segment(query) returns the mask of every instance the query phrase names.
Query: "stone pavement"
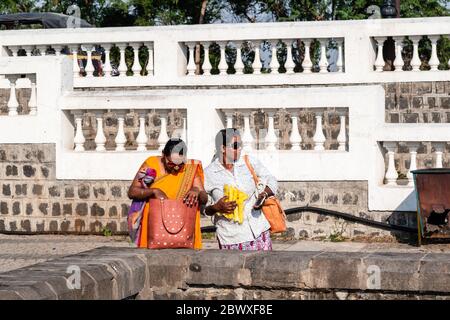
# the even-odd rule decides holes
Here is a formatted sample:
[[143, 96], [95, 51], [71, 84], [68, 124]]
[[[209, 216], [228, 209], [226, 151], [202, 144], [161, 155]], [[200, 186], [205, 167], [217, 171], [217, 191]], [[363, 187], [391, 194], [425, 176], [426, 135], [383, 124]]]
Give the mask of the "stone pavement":
[[[112, 247], [133, 247], [128, 237], [122, 236], [116, 236], [106, 237], [102, 236], [48, 235], [34, 235], [30, 236], [22, 235], [10, 235], [0, 234], [0, 273], [32, 265], [38, 263], [59, 258], [65, 256], [72, 255], [96, 248], [105, 246]], [[338, 252], [388, 252], [411, 253], [438, 253], [445, 252], [450, 253], [450, 244], [438, 244], [426, 245], [419, 248], [408, 244], [390, 243], [368, 243], [346, 242], [306, 241], [278, 242], [274, 241], [274, 250], [293, 251], [315, 251]], [[218, 249], [217, 241], [213, 240], [204, 240], [204, 249]]]

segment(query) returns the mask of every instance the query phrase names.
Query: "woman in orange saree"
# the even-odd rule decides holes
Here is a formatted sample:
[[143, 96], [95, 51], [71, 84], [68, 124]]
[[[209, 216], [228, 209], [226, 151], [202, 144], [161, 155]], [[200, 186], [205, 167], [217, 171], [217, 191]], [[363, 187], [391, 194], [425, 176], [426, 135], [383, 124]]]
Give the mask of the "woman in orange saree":
[[[201, 249], [202, 246], [200, 224], [200, 216], [199, 205], [207, 203], [207, 195], [204, 189], [204, 177], [202, 165], [200, 161], [186, 159], [186, 144], [180, 139], [170, 139], [164, 148], [161, 156], [152, 156], [146, 159], [140, 168], [129, 189], [128, 194], [129, 198], [134, 200], [128, 215], [128, 224], [132, 241], [140, 248], [147, 248], [149, 204], [148, 200], [152, 198], [161, 199], [173, 199], [182, 200], [187, 206], [197, 206], [194, 237], [194, 249]], [[146, 175], [148, 172], [152, 172], [151, 176]]]

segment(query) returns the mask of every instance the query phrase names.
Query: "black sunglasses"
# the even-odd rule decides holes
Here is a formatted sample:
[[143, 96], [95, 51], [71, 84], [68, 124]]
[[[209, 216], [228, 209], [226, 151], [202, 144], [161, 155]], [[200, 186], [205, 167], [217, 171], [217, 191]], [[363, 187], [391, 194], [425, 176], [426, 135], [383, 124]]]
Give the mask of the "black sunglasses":
[[230, 147], [236, 150], [242, 147], [242, 143], [240, 142], [234, 142], [234, 143], [228, 146], [229, 147]]

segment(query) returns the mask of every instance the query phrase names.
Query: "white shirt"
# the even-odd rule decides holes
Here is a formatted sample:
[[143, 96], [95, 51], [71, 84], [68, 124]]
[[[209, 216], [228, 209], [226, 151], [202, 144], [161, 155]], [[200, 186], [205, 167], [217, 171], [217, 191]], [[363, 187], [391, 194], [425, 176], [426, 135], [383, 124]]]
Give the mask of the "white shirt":
[[[215, 203], [224, 196], [223, 189], [225, 184], [233, 186], [246, 193], [248, 197], [244, 204], [244, 220], [242, 224], [231, 221], [219, 214], [213, 215], [212, 220], [217, 229], [216, 233], [220, 243], [224, 245], [236, 244], [254, 240], [271, 227], [261, 210], [254, 210], [253, 206], [257, 199], [256, 190], [256, 186], [250, 171], [247, 166], [243, 156], [234, 163], [233, 172], [228, 171], [220, 162], [218, 158], [205, 168], [205, 189], [209, 197], [208, 206]], [[249, 156], [249, 161], [261, 182], [265, 183], [272, 191], [275, 194], [277, 190], [277, 182], [275, 178], [262, 164], [256, 157]]]

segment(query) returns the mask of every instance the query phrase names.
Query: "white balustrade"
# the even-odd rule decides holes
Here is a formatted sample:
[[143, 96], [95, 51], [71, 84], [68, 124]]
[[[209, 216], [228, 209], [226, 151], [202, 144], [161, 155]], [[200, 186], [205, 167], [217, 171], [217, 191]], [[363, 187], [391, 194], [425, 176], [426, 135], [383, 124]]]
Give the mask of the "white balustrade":
[[440, 38], [437, 36], [430, 36], [429, 38], [431, 42], [432, 48], [431, 56], [429, 62], [430, 70], [433, 71], [438, 71], [439, 61], [437, 54], [437, 40]]
[[41, 56], [45, 56], [46, 55], [47, 47], [49, 46], [45, 45], [39, 45], [41, 46], [36, 46], [37, 50], [38, 49]]
[[168, 112], [164, 111], [160, 111], [160, 118], [161, 122], [160, 133], [157, 140], [159, 147], [158, 151], [162, 151], [166, 143], [169, 139], [169, 137], [167, 131], [167, 124]]
[[134, 43], [132, 44], [133, 52], [133, 57], [134, 55], [133, 62], [132, 69], [131, 69], [133, 73], [133, 76], [139, 76], [141, 73], [141, 68], [142, 70], [139, 60], [139, 53], [140, 43]]
[[436, 155], [435, 162], [435, 168], [443, 168], [443, 153], [445, 149], [445, 143], [441, 143], [443, 142], [439, 143], [433, 143], [433, 147], [435, 148], [435, 157]]
[[271, 110], [267, 110], [268, 120], [268, 127], [267, 134], [265, 138], [265, 144], [266, 150], [271, 151], [276, 151], [277, 149], [277, 145], [278, 139], [275, 132], [274, 121], [274, 119], [275, 111]]
[[343, 151], [347, 150], [346, 149], [346, 141], [347, 143], [346, 134], [346, 116], [344, 115], [340, 115], [340, 129], [339, 133], [337, 137], [337, 142], [339, 143], [338, 150]]
[[138, 111], [139, 119], [139, 130], [137, 138], [136, 136], [136, 141], [138, 145], [137, 150], [138, 151], [146, 151], [147, 149], [146, 147], [148, 139], [145, 128], [145, 121], [147, 113], [144, 111], [140, 111], [139, 113]]
[[10, 94], [9, 99], [7, 104], [8, 110], [8, 115], [10, 116], [14, 116], [18, 115], [18, 109], [19, 105], [16, 94], [16, 86], [17, 76], [11, 76], [9, 77], [10, 89]]
[[[399, 142], [391, 141], [386, 141], [382, 143], [384, 147], [387, 151], [388, 162], [384, 177], [386, 181], [386, 186], [397, 186], [401, 185], [397, 183], [399, 177], [399, 173], [400, 169], [398, 171], [395, 166], [395, 157], [397, 146]], [[416, 141], [408, 141], [404, 143], [409, 150], [410, 165], [406, 173], [407, 182], [406, 186], [410, 187], [414, 187], [414, 179], [412, 171], [413, 171], [418, 169], [417, 151], [421, 145], [422, 142]], [[434, 159], [433, 168], [443, 168], [443, 154], [445, 150], [446, 142], [437, 142], [435, 141], [431, 143], [435, 150], [434, 153]]]
[[286, 42], [285, 40], [287, 53], [285, 65], [286, 73], [289, 74], [293, 74], [294, 72], [295, 64], [293, 60], [292, 49], [292, 41], [290, 40], [287, 41]]
[[378, 50], [377, 51], [377, 57], [375, 63], [376, 70], [374, 71], [381, 72], [382, 72], [384, 67], [385, 63], [383, 55], [383, 51], [384, 41], [387, 39], [384, 37], [376, 37], [375, 39], [377, 43]]
[[276, 74], [280, 73], [279, 72], [279, 68], [280, 66], [277, 55], [277, 42], [279, 41], [272, 41], [271, 43], [271, 47], [272, 55], [270, 63], [271, 73]]
[[204, 75], [211, 75], [211, 72], [212, 66], [210, 62], [210, 54], [209, 52], [210, 44], [211, 43], [207, 42], [205, 43], [204, 44], [204, 61], [202, 66], [203, 72], [204, 70]]
[[118, 123], [118, 129], [117, 134], [115, 139], [116, 147], [116, 151], [120, 152], [125, 151], [125, 144], [127, 141], [124, 130], [125, 111], [118, 111], [116, 112]]
[[290, 136], [291, 150], [296, 151], [301, 150], [301, 147], [300, 147], [302, 140], [301, 136], [299, 132], [298, 121], [298, 117], [295, 110], [291, 111], [292, 124], [292, 128]]
[[343, 59], [343, 41], [339, 39], [336, 42], [338, 46], [338, 56], [336, 64], [337, 70], [337, 72], [343, 72], [343, 64], [344, 66]]
[[184, 142], [187, 142], [187, 126], [186, 122], [187, 122], [186, 116], [183, 116], [183, 122], [182, 133], [180, 137]]
[[226, 128], [233, 128], [233, 117], [234, 111], [230, 110], [228, 110], [225, 112], [226, 118]]
[[125, 54], [125, 50], [127, 46], [126, 44], [120, 44], [116, 46], [119, 48], [120, 52], [120, 60], [118, 70], [120, 74], [118, 75], [121, 77], [125, 77], [128, 70], [128, 68], [126, 64]]
[[25, 52], [26, 56], [31, 56], [31, 52], [33, 48], [32, 46], [23, 46], [21, 47]]
[[110, 56], [110, 52], [112, 45], [108, 43], [103, 45], [105, 57], [105, 62], [103, 66], [103, 72], [105, 77], [111, 77], [112, 68], [111, 63]]
[[[381, 19], [368, 24], [363, 21], [329, 21], [325, 23], [311, 22], [272, 23], [256, 25], [247, 24], [195, 26], [178, 26], [174, 28], [163, 27], [115, 28], [113, 33], [108, 29], [88, 30], [81, 28], [73, 32], [59, 31], [50, 33], [46, 30], [32, 30], [36, 36], [31, 37], [2, 30], [0, 45], [3, 55], [8, 54], [17, 57], [19, 50], [21, 56], [45, 55], [53, 51], [56, 56], [68, 53], [65, 49], [69, 47], [73, 56], [74, 86], [78, 88], [144, 86], [148, 87], [161, 86], [206, 85], [214, 86], [227, 85], [282, 85], [286, 83], [285, 77], [290, 76], [289, 83], [301, 85], [305, 84], [380, 83], [397, 81], [445, 81], [449, 71], [444, 68], [438, 69], [443, 61], [439, 61], [441, 47], [438, 45], [440, 37], [449, 38], [449, 17], [393, 20]], [[403, 74], [404, 61], [401, 56], [402, 51], [411, 51], [410, 46], [403, 48], [403, 39], [410, 39], [413, 43], [411, 66], [414, 71], [420, 71], [422, 63], [419, 54], [419, 40], [425, 37], [431, 41], [431, 56], [428, 62], [431, 71], [436, 71], [437, 78], [433, 78], [425, 72], [420, 72], [420, 76]], [[238, 49], [246, 39], [252, 44], [255, 56], [252, 67], [254, 72], [242, 77], [246, 57], [237, 49], [235, 66], [228, 65], [225, 54], [227, 43], [233, 43]], [[385, 73], [383, 69], [385, 62], [383, 55], [384, 41], [392, 38], [395, 42], [395, 61], [386, 61], [392, 63], [401, 79], [377, 73]], [[196, 75], [194, 81], [184, 75], [195, 75], [195, 46], [198, 42], [205, 48], [205, 57], [203, 65], [203, 74]], [[304, 60], [299, 63], [303, 72], [295, 71], [297, 57], [293, 56], [292, 42], [305, 44]], [[286, 73], [279, 73], [279, 64], [276, 58], [276, 44], [280, 40], [285, 48], [283, 60]], [[219, 74], [227, 77], [216, 76], [206, 79], [210, 74], [213, 55], [219, 63]], [[86, 50], [86, 57], [74, 52], [81, 46], [102, 47], [105, 52]], [[111, 65], [111, 46], [119, 49], [121, 62]], [[97, 60], [100, 52], [105, 54], [104, 63], [99, 62], [102, 72], [94, 72], [92, 65], [97, 69]], [[86, 65], [86, 76], [79, 77], [79, 63]], [[209, 46], [213, 43], [219, 44], [219, 53], [210, 51]], [[148, 62], [138, 60], [143, 58], [143, 51], [148, 52]], [[377, 43], [372, 51], [368, 43], [374, 39]], [[227, 74], [228, 67], [234, 67], [236, 74]], [[259, 77], [262, 68], [272, 70]], [[312, 42], [321, 44], [311, 50]], [[134, 55], [127, 60], [128, 50]], [[154, 55], [155, 48], [162, 51]], [[188, 47], [188, 54], [182, 51]], [[147, 74], [151, 77], [141, 78]], [[312, 65], [312, 58], [316, 66]]]
[[[251, 40], [254, 52], [254, 60], [252, 64], [253, 70], [253, 74], [257, 75], [261, 74], [261, 69], [267, 64], [271, 71], [265, 74], [280, 74], [279, 69], [280, 65], [277, 56], [277, 46], [278, 40], [274, 39], [270, 40]], [[294, 61], [292, 44], [294, 39], [282, 39], [281, 41], [286, 45], [286, 58], [284, 66], [286, 70], [286, 74], [298, 74], [294, 70], [296, 66]], [[329, 42], [330, 38], [319, 39], [321, 46], [321, 51], [319, 63], [320, 73], [328, 73], [327, 46]], [[243, 40], [231, 40], [236, 46], [236, 59], [234, 66], [237, 75], [242, 75], [244, 70], [244, 64], [242, 60], [242, 55], [241, 48]], [[305, 39], [305, 57], [302, 64], [304, 74], [312, 73], [313, 64], [311, 60], [310, 51], [310, 47], [312, 39]], [[337, 45], [336, 66], [336, 72], [343, 72], [344, 67], [343, 50], [344, 38], [339, 38], [335, 40]], [[225, 58], [226, 41], [216, 41], [220, 47], [219, 75], [226, 74], [228, 67]], [[210, 68], [206, 53], [210, 54], [208, 48], [210, 41], [202, 41], [205, 51], [205, 59], [203, 64], [204, 76], [210, 75]], [[186, 65], [186, 75], [195, 75], [195, 65], [189, 57], [189, 60]], [[190, 58], [193, 55], [193, 43], [187, 41], [185, 45], [188, 49]], [[266, 51], [265, 46], [261, 47], [261, 44], [266, 42], [270, 43], [270, 54]]]
[[413, 37], [411, 37], [411, 39], [413, 43], [413, 54], [411, 62], [412, 70], [413, 71], [420, 71], [421, 61], [419, 57], [418, 46], [421, 37], [415, 36]]
[[386, 149], [387, 151], [388, 161], [388, 165], [385, 176], [386, 181], [388, 186], [393, 186], [397, 185], [397, 181], [398, 175], [397, 171], [395, 167], [395, 153], [397, 146], [397, 142], [384, 142], [383, 145]]
[[186, 45], [188, 46], [187, 47], [189, 55], [189, 61], [187, 65], [187, 75], [191, 75], [189, 76], [195, 75], [196, 70], [195, 57], [195, 48], [196, 44], [194, 43], [190, 43]]
[[[275, 119], [276, 109], [268, 108], [263, 108], [262, 111], [267, 118], [267, 127], [260, 128], [259, 133], [265, 133], [265, 137], [259, 135], [258, 139], [263, 141], [263, 148], [260, 150], [271, 151], [277, 151], [282, 149], [282, 145], [288, 142], [291, 146], [290, 150], [295, 151], [302, 151], [301, 145], [303, 140], [300, 134], [299, 114], [299, 109], [295, 108], [283, 108], [290, 116], [292, 120], [292, 126], [289, 134], [286, 140], [279, 144], [279, 139], [275, 125]], [[241, 137], [244, 151], [248, 152], [254, 150], [254, 143], [257, 138], [253, 137], [251, 123], [251, 115], [253, 111], [257, 111], [259, 109], [247, 109], [222, 109], [225, 124], [225, 128], [236, 128], [241, 130]], [[325, 150], [325, 142], [327, 139], [323, 132], [322, 116], [323, 111], [321, 107], [319, 111], [314, 111], [315, 107], [310, 110], [315, 113], [316, 132], [311, 140], [315, 151], [321, 151]], [[341, 111], [342, 115], [340, 116], [341, 122], [341, 132], [336, 139], [339, 144], [338, 151], [346, 151], [347, 142], [345, 121], [347, 114]], [[237, 111], [243, 116], [243, 126], [240, 127], [232, 121]], [[338, 150], [327, 149], [327, 151], [336, 151]], [[286, 130], [284, 125], [281, 130]], [[259, 145], [260, 141], [256, 143]]]
[[242, 47], [242, 42], [240, 41], [236, 41], [236, 59], [235, 66], [236, 74], [239, 75], [243, 74], [244, 66], [242, 59], [242, 51], [241, 53]]
[[255, 53], [253, 65], [253, 73], [256, 74], [261, 74], [261, 70], [262, 66], [260, 54], [260, 42], [258, 41], [256, 41], [253, 43], [254, 47], [254, 51]]
[[324, 134], [323, 133], [322, 119], [322, 115], [319, 111], [315, 116], [316, 120], [316, 128], [315, 133], [313, 137], [314, 146], [314, 150], [325, 150], [324, 145], [326, 138]]
[[404, 65], [404, 61], [402, 56], [402, 52], [403, 46], [402, 48], [403, 37], [394, 37], [393, 39], [395, 42], [395, 59], [393, 63], [395, 68], [395, 72], [401, 72]]
[[252, 148], [253, 141], [253, 137], [251, 133], [250, 122], [250, 111], [243, 111], [244, 121], [244, 131], [242, 135], [243, 151], [248, 152], [252, 151], [253, 147]]
[[406, 144], [409, 149], [410, 157], [410, 165], [407, 173], [408, 185], [409, 186], [414, 186], [414, 181], [412, 171], [416, 170], [417, 168], [417, 150], [420, 146], [420, 142], [409, 142]]
[[[33, 116], [37, 114], [38, 106], [37, 91], [36, 78], [37, 78], [36, 74], [7, 74], [0, 74], [0, 88], [1, 88], [8, 92], [8, 99], [6, 103], [7, 113], [10, 116], [18, 116], [20, 110], [20, 115], [33, 115]], [[19, 102], [20, 91], [25, 89], [30, 89], [30, 94], [29, 99], [25, 105], [21, 105]], [[21, 110], [18, 108], [22, 107]]]
[[226, 42], [219, 42], [220, 48], [220, 60], [219, 65], [218, 67], [221, 75], [223, 74], [227, 74], [228, 65], [226, 62], [226, 55], [225, 51], [226, 47]]
[[78, 46], [71, 46], [70, 49], [72, 53], [73, 65], [73, 74], [75, 78], [78, 78], [80, 75], [80, 69], [78, 61]]
[[96, 111], [95, 114], [96, 119], [97, 123], [97, 130], [95, 140], [94, 140], [96, 144], [96, 151], [106, 151], [105, 145], [106, 141], [106, 137], [104, 133], [103, 122], [103, 111]]
[[61, 51], [63, 47], [62, 45], [54, 45], [52, 46], [55, 51], [55, 55], [58, 56], [62, 55], [61, 54]]
[[305, 73], [307, 74], [312, 72], [312, 68], [313, 66], [310, 55], [310, 47], [311, 41], [310, 39], [307, 39], [303, 40], [305, 47], [305, 56], [302, 65], [303, 69], [303, 73]]
[[92, 50], [96, 50], [95, 49], [92, 45], [86, 45], [85, 49], [87, 53], [87, 63], [85, 68], [86, 76], [89, 77], [93, 77], [93, 74], [95, 70], [92, 60]]
[[[93, 113], [97, 124], [96, 129], [96, 133], [94, 141], [96, 146], [94, 151], [103, 152], [107, 151], [106, 146], [107, 141], [104, 129], [104, 111], [100, 110], [73, 110], [69, 112], [74, 116], [74, 125], [73, 148], [75, 152], [85, 151], [86, 138], [83, 133], [83, 117], [88, 113]], [[112, 150], [107, 149], [110, 152], [123, 152], [128, 151], [124, 146], [129, 142], [125, 133], [125, 115], [131, 110], [121, 109], [114, 111], [117, 121], [117, 131], [114, 140], [116, 147]], [[149, 137], [146, 132], [145, 123], [149, 110], [141, 109], [131, 111], [137, 113], [139, 121], [138, 134], [135, 141], [137, 145], [136, 151], [140, 152], [144, 151], [148, 151], [147, 146]], [[168, 118], [169, 110], [165, 109], [158, 109], [156, 113], [159, 117], [161, 122], [160, 131], [156, 142], [158, 146], [157, 150], [161, 151], [169, 139], [168, 132]], [[187, 141], [186, 113], [182, 111], [182, 126], [174, 129], [172, 138], [180, 138], [184, 141]]]
[[[395, 43], [395, 58], [392, 65], [395, 67], [395, 72], [402, 72], [405, 62], [402, 56], [402, 51], [404, 50], [403, 43], [405, 36], [391, 36]], [[424, 36], [413, 35], [415, 36], [407, 36], [412, 43], [412, 57], [410, 63], [413, 71], [421, 71], [420, 68], [422, 63], [419, 53], [419, 43]], [[438, 56], [438, 52], [437, 43], [440, 37], [438, 34], [436, 34], [427, 36], [431, 43], [431, 55], [428, 64], [430, 67], [430, 71], [441, 71], [438, 69], [440, 62]], [[382, 54], [383, 44], [387, 37], [374, 37], [377, 43], [378, 51], [374, 65], [375, 65], [377, 72], [382, 72], [385, 63]], [[409, 81], [406, 77], [404, 81]], [[422, 70], [422, 71], [426, 71], [426, 69]]]
[[75, 128], [74, 143], [75, 147], [74, 150], [77, 151], [85, 151], [84, 145], [85, 141], [85, 138], [83, 134], [82, 127], [82, 121], [83, 111], [81, 110], [76, 110], [78, 111], [73, 111], [72, 114], [74, 115], [75, 121]]
[[321, 50], [320, 48], [320, 50], [321, 52], [319, 64], [320, 69], [320, 73], [327, 73], [328, 71], [327, 72], [328, 63], [326, 54], [327, 50], [327, 43], [329, 42], [323, 39], [320, 39]]
[[36, 115], [37, 113], [37, 101], [36, 76], [29, 76], [29, 78], [31, 82], [31, 92], [29, 102], [28, 101], [29, 113], [31, 115]]

